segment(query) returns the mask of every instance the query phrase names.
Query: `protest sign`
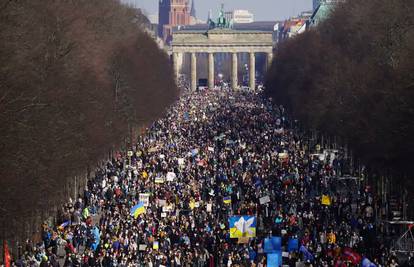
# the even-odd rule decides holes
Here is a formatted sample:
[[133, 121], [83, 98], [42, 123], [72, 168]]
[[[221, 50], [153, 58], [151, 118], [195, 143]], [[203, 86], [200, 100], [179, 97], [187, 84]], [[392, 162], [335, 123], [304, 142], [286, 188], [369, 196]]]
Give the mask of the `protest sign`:
[[331, 200], [329, 196], [327, 195], [322, 195], [321, 202], [322, 205], [330, 206], [331, 204]]
[[176, 174], [173, 172], [168, 172], [166, 176], [166, 180], [170, 182], [174, 181], [176, 177]]
[[299, 243], [298, 239], [296, 239], [290, 238], [288, 242], [288, 252], [290, 252], [297, 251], [299, 248]]
[[251, 237], [255, 237], [256, 235], [256, 217], [254, 216], [233, 216], [229, 218], [230, 238]]
[[162, 209], [163, 212], [169, 212], [173, 210], [173, 208], [170, 204], [170, 206], [164, 206]]
[[278, 155], [279, 159], [285, 159], [289, 157], [288, 153], [279, 153]]
[[280, 267], [279, 263], [280, 259], [279, 261], [280, 254], [278, 253], [269, 253], [271, 254], [267, 254], [267, 267]]
[[264, 252], [267, 253], [276, 253], [280, 251], [281, 251], [281, 247], [282, 241], [281, 237], [271, 237], [269, 238], [265, 238], [264, 245]]
[[259, 200], [260, 204], [265, 204], [270, 202], [270, 197], [268, 196], [264, 196], [263, 198], [262, 196]]
[[164, 178], [162, 177], [156, 177], [154, 181], [156, 184], [160, 184], [164, 183]]
[[149, 205], [149, 201], [150, 195], [149, 193], [140, 193], [139, 196], [139, 201], [144, 203], [142, 204], [146, 207], [150, 206]]
[[166, 200], [160, 199], [158, 201], [158, 206], [162, 206], [160, 207], [166, 206]]

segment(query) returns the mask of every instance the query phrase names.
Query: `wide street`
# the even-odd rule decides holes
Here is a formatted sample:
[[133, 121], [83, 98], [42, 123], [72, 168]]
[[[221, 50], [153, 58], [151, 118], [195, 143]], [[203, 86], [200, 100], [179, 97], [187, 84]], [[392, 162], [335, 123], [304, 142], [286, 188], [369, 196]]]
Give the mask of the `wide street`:
[[0, 6], [0, 207], [0, 267], [231, 267], [235, 266], [282, 267], [322, 266], [401, 267], [414, 266], [414, 171], [412, 161], [414, 150], [414, 1], [400, 0], [225, 0], [99, 0], [77, 1], [31, 0], [27, 1], [4, 1]]
[[[387, 252], [378, 246], [372, 212], [366, 212], [371, 209], [372, 195], [361, 187], [358, 194], [340, 194], [335, 191], [335, 177], [341, 170], [342, 156], [338, 153], [321, 161], [318, 156], [310, 156], [313, 151], [291, 127], [285, 114], [258, 93], [212, 90], [191, 93], [185, 92], [164, 118], [156, 121], [140, 139], [136, 147], [132, 148], [131, 160], [126, 154], [108, 162], [88, 185], [88, 189], [77, 202], [66, 206], [66, 218], [61, 218], [61, 223], [71, 218], [73, 223], [57, 228], [57, 235], [52, 228], [44, 230], [57, 238], [65, 236], [70, 245], [66, 245], [66, 266], [83, 261], [89, 262], [87, 266], [96, 266], [98, 261], [104, 266], [149, 266], [179, 266], [184, 262], [190, 266], [251, 266], [264, 264], [269, 254], [285, 264], [297, 264], [313, 261], [318, 266], [333, 266], [335, 254], [342, 249], [347, 256], [342, 257], [344, 262], [359, 262], [363, 256], [374, 258]], [[100, 220], [96, 227], [89, 218], [90, 211], [97, 211]], [[142, 205], [143, 209], [137, 212], [132, 208], [137, 205]], [[100, 233], [99, 238], [92, 233], [96, 231]], [[59, 243], [54, 240], [51, 249]]]

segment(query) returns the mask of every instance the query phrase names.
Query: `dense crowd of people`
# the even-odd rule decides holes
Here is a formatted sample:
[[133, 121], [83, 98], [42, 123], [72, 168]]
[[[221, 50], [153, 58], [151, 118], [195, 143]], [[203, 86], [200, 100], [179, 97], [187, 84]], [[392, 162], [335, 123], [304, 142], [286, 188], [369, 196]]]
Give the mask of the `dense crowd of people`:
[[[337, 177], [343, 172], [344, 159], [339, 150], [322, 157], [314, 152], [292, 126], [283, 109], [257, 93], [211, 90], [195, 93], [185, 92], [163, 119], [157, 121], [142, 135], [130, 154], [116, 156], [100, 169], [79, 198], [70, 202], [61, 209], [58, 225], [43, 225], [42, 243], [34, 244], [27, 242], [24, 255], [14, 263], [20, 266], [62, 266], [60, 255], [64, 254], [63, 266], [99, 266], [105, 267], [148, 266], [196, 266], [267, 266], [263, 242], [266, 237], [281, 236], [284, 249], [289, 239], [298, 238], [300, 249], [284, 254], [283, 264], [289, 266], [359, 266], [364, 258], [371, 261], [371, 266], [398, 266], [398, 259], [380, 241], [373, 207], [376, 199], [368, 187], [356, 184], [355, 191], [340, 190]], [[257, 217], [257, 236], [244, 242], [230, 237], [228, 218], [234, 215], [248, 215]], [[145, 209], [137, 216], [131, 215], [131, 208], [139, 203], [145, 204]], [[259, 199], [269, 196], [270, 202], [263, 202]]]

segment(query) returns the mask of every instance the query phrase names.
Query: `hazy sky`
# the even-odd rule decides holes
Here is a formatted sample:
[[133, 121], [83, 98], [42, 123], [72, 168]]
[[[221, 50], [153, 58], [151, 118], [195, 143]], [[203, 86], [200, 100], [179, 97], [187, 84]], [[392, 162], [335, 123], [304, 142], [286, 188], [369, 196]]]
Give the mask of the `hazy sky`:
[[[213, 17], [216, 17], [222, 3], [225, 3], [225, 10], [240, 9], [249, 9], [255, 16], [255, 20], [282, 20], [298, 14], [303, 11], [312, 10], [312, 0], [195, 0], [196, 11], [198, 19], [206, 20], [208, 15], [208, 10], [211, 9], [213, 13]], [[131, 3], [144, 9], [149, 14], [158, 14], [158, 0], [122, 0]]]

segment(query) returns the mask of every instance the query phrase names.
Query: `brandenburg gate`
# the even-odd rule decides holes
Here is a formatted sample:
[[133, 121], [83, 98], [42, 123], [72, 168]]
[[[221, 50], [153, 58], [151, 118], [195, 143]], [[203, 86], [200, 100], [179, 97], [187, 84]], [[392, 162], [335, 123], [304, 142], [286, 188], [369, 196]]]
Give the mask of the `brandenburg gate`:
[[213, 27], [206, 31], [178, 31], [173, 33], [172, 45], [172, 52], [175, 75], [179, 78], [180, 72], [180, 58], [186, 53], [191, 53], [191, 89], [196, 91], [197, 83], [197, 53], [208, 53], [208, 84], [209, 88], [214, 88], [214, 83], [215, 53], [232, 53], [231, 84], [234, 90], [238, 89], [238, 53], [249, 53], [249, 84], [250, 89], [254, 90], [256, 85], [255, 78], [256, 68], [255, 70], [256, 53], [265, 53], [267, 56], [267, 65], [271, 63], [273, 55], [273, 45], [272, 32], [260, 31], [235, 30], [230, 27]]

